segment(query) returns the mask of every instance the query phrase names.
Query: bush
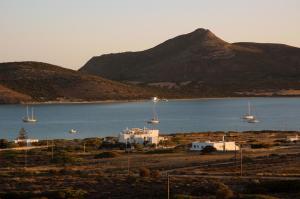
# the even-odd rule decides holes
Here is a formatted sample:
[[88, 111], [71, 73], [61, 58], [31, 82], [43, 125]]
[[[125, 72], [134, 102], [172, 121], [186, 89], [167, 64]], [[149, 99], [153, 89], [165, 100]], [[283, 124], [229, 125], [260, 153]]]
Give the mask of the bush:
[[250, 194], [252, 195], [245, 194], [247, 195], [241, 195], [240, 198], [243, 199], [279, 199], [276, 197], [265, 195], [260, 195], [254, 194], [255, 195]]
[[82, 141], [85, 143], [86, 148], [88, 148], [97, 149], [101, 147], [103, 140], [100, 138], [87, 138]]
[[226, 185], [220, 182], [219, 184], [218, 182], [218, 189], [216, 193], [216, 199], [228, 199], [233, 198], [234, 195], [231, 189]]
[[255, 143], [251, 144], [251, 146], [252, 149], [266, 148], [270, 148], [272, 145], [268, 143]]
[[142, 151], [144, 147], [142, 144], [133, 144], [135, 150], [136, 149], [138, 151]]
[[218, 150], [214, 147], [212, 146], [206, 146], [206, 148], [205, 146], [201, 152], [205, 154], [215, 152]]
[[4, 151], [2, 155], [2, 157], [4, 157], [6, 159], [11, 161], [16, 159], [17, 158], [20, 153], [21, 155], [21, 152], [19, 151]]
[[4, 139], [0, 139], [0, 148], [3, 149], [8, 148], [9, 147], [9, 143], [8, 140]]
[[0, 196], [1, 198], [8, 199], [45, 199], [49, 198], [64, 199], [82, 199], [86, 198], [87, 192], [81, 189], [77, 189], [75, 190], [72, 188], [68, 188], [70, 189], [67, 189], [59, 191], [48, 191], [40, 193], [28, 192], [13, 192], [1, 193]]
[[131, 175], [127, 177], [127, 182], [130, 184], [134, 184], [138, 182], [139, 181], [137, 177]]
[[234, 195], [231, 189], [227, 188], [225, 189], [219, 189], [216, 194], [216, 199], [228, 199], [233, 198]]
[[60, 198], [73, 199], [84, 199], [86, 194], [87, 194], [87, 192], [83, 190], [79, 189], [75, 190], [71, 189], [66, 189], [68, 190], [63, 191], [61, 195], [62, 197]]
[[299, 192], [300, 188], [300, 180], [274, 180], [272, 181], [266, 181], [258, 183], [253, 183], [253, 182], [248, 184], [245, 189], [245, 192], [251, 194], [258, 194], [263, 193], [261, 194], [270, 193], [295, 193]]
[[110, 151], [106, 152], [103, 152], [96, 155], [95, 154], [95, 158], [114, 158], [120, 156], [120, 154], [116, 152]]
[[59, 151], [54, 154], [54, 158], [51, 161], [52, 163], [56, 163], [64, 165], [69, 164], [76, 163], [74, 162], [79, 162], [82, 160], [77, 158], [71, 156], [71, 155], [64, 151]]
[[161, 175], [159, 171], [158, 170], [155, 170], [151, 171], [151, 177], [155, 178], [159, 178]]
[[162, 154], [173, 153], [176, 151], [173, 149], [158, 149], [154, 150], [146, 151], [145, 154]]
[[126, 144], [124, 143], [114, 143], [103, 141], [105, 142], [102, 142], [98, 149], [112, 149], [110, 150], [114, 149], [117, 149], [124, 150], [126, 146]]
[[270, 181], [262, 182], [261, 185], [267, 189], [269, 193], [294, 193], [299, 192], [300, 188], [300, 180], [288, 180], [286, 181], [283, 180], [279, 181]]
[[150, 170], [148, 168], [144, 167], [143, 167], [139, 169], [139, 173], [140, 177], [149, 177], [150, 175]]
[[174, 198], [177, 199], [192, 199], [193, 197], [188, 195], [184, 195], [178, 194], [180, 195], [175, 195]]

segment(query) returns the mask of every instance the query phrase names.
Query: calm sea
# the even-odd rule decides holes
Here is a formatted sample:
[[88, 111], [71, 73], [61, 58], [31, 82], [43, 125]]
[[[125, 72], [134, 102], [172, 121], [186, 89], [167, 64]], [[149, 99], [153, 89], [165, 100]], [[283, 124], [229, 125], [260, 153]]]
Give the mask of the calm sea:
[[[298, 130], [300, 126], [300, 98], [279, 98], [239, 98], [217, 99], [177, 100], [170, 100], [167, 102], [158, 102], [156, 109], [161, 122], [157, 127], [163, 133], [189, 132], [210, 131], [221, 131], [236, 130], [240, 131], [251, 130]], [[35, 114], [39, 121], [35, 124], [22, 123], [22, 117], [25, 115], [26, 107], [22, 105], [0, 105], [0, 138], [12, 139], [16, 137], [20, 128], [24, 127], [27, 131], [30, 137], [39, 139], [52, 138], [65, 138], [69, 139], [89, 137], [116, 136], [121, 130], [126, 128], [150, 126], [144, 122], [152, 117], [152, 101], [147, 101], [143, 102], [115, 103], [86, 104], [34, 105]], [[247, 104], [249, 100], [251, 104], [253, 113], [259, 118], [260, 123], [251, 124], [240, 120], [241, 116], [247, 112]], [[67, 132], [73, 128], [81, 132], [77, 135], [72, 135]]]

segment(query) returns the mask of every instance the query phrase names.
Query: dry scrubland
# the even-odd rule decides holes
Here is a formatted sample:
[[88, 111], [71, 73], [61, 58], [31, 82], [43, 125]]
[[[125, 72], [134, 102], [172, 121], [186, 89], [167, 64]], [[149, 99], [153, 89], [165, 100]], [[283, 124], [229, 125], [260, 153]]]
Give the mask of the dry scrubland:
[[[170, 198], [300, 198], [300, 143], [294, 142], [290, 143], [285, 141], [287, 135], [295, 135], [297, 132], [229, 132], [227, 139], [243, 143], [243, 177], [240, 176], [240, 152], [218, 152], [208, 153], [192, 152], [188, 150], [192, 141], [199, 140], [221, 140], [224, 132], [197, 133], [166, 135], [170, 140], [162, 145], [175, 148], [156, 149], [149, 147], [136, 146], [135, 151], [125, 152], [122, 147], [113, 142], [104, 142], [103, 139], [95, 138], [80, 140], [54, 140], [54, 148], [48, 141], [48, 147], [32, 149], [27, 151], [22, 150], [14, 151], [0, 151], [0, 198], [144, 198], [167, 198], [167, 174], [169, 174]], [[42, 141], [41, 145], [46, 145], [46, 141]], [[84, 143], [86, 149], [84, 153]]]

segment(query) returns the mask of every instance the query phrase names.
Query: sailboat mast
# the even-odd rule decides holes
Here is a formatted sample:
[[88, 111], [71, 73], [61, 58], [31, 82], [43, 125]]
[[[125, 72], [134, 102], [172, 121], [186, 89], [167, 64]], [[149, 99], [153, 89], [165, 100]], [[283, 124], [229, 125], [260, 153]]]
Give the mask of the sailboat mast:
[[153, 102], [152, 109], [152, 116], [154, 120], [155, 118], [155, 102]]
[[29, 113], [28, 106], [27, 104], [26, 110], [26, 114], [27, 118], [29, 117]]
[[248, 115], [251, 115], [251, 111], [250, 102], [248, 100]]
[[156, 111], [156, 102], [154, 102], [153, 107], [153, 119], [157, 119], [156, 120], [158, 119]]
[[33, 119], [34, 118], [33, 109], [32, 107], [31, 112], [32, 112], [31, 116], [32, 114], [31, 119]]

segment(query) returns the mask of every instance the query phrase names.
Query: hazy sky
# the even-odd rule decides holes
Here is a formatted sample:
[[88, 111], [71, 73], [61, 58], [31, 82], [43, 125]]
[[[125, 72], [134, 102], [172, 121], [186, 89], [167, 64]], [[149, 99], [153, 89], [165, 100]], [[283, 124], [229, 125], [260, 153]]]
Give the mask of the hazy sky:
[[143, 50], [154, 46], [172, 37], [189, 32], [201, 27], [209, 29], [223, 39], [229, 42], [247, 41], [283, 43], [300, 47], [300, 0], [0, 0], [0, 62], [15, 61], [25, 61], [29, 60], [46, 62], [70, 68], [77, 69], [93, 56], [115, 52]]

